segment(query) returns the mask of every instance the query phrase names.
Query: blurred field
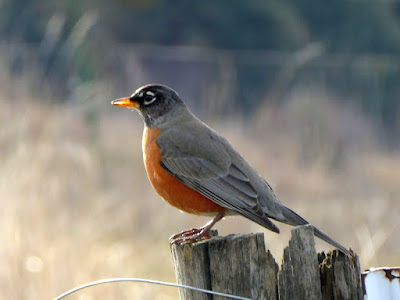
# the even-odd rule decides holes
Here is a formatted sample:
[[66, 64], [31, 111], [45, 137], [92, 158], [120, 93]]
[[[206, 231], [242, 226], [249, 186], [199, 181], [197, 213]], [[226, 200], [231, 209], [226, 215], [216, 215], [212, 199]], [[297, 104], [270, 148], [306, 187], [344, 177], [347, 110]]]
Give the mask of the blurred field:
[[[141, 144], [142, 122], [136, 113], [111, 107], [110, 99], [132, 92], [124, 90], [122, 95], [110, 95], [100, 88], [93, 87], [98, 96], [85, 103], [54, 104], [50, 99], [39, 99], [30, 93], [25, 81], [3, 77], [1, 81], [0, 102], [0, 197], [2, 205], [0, 221], [0, 254], [3, 260], [0, 266], [0, 299], [49, 299], [73, 287], [90, 281], [112, 277], [141, 277], [175, 282], [167, 237], [178, 231], [205, 223], [207, 218], [183, 214], [168, 206], [155, 194], [147, 180], [142, 161]], [[354, 108], [334, 105], [325, 94], [299, 92], [284, 106], [278, 109], [263, 107], [252, 119], [242, 115], [229, 115], [224, 121], [205, 116], [207, 122], [228, 139], [272, 185], [281, 200], [315, 225], [346, 246], [352, 247], [361, 257], [362, 268], [399, 265], [400, 180], [400, 153], [388, 152], [377, 146], [378, 130]], [[177, 299], [176, 289], [130, 283], [100, 286], [83, 291], [67, 299]], [[216, 226], [222, 234], [264, 231], [261, 227], [242, 218], [227, 218]], [[281, 235], [266, 232], [266, 243], [279, 263], [291, 229], [280, 224]], [[328, 244], [318, 241], [318, 250], [330, 250]]]

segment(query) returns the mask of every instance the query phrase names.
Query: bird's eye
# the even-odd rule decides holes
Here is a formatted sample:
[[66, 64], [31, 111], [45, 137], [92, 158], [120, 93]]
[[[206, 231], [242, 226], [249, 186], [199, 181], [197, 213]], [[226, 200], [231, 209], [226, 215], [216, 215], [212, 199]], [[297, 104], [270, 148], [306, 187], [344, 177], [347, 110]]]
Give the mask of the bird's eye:
[[144, 101], [143, 103], [146, 105], [149, 105], [155, 101], [157, 99], [155, 93], [150, 91], [148, 91], [143, 95]]

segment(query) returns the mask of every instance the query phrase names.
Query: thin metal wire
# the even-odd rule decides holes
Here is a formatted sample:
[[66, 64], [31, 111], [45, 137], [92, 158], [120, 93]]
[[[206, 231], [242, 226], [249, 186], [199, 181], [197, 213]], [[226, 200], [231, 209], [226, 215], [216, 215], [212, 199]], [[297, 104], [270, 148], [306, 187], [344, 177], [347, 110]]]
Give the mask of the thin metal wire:
[[190, 286], [171, 283], [153, 280], [138, 278], [111, 278], [109, 279], [105, 279], [91, 282], [74, 288], [54, 298], [54, 300], [59, 300], [80, 290], [97, 285], [106, 283], [121, 282], [140, 282], [145, 283], [156, 284], [166, 286], [176, 287], [183, 288], [200, 292], [214, 295], [227, 297], [232, 299], [247, 300], [252, 300], [249, 298], [227, 294], [199, 288], [194, 287]]

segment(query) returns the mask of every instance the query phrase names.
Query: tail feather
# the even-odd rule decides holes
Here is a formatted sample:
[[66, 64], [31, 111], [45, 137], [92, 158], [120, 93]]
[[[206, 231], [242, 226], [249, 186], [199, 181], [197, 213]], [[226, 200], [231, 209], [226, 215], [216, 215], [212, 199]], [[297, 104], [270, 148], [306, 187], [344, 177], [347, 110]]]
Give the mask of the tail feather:
[[349, 250], [334, 240], [332, 239], [324, 233], [314, 226], [313, 227], [314, 231], [314, 235], [318, 237], [328, 243], [340, 250], [342, 253], [346, 254], [350, 254]]
[[[295, 226], [310, 224], [310, 223], [296, 213], [290, 209], [286, 207], [282, 207], [282, 213], [285, 219], [283, 220], [278, 220], [285, 223], [286, 223], [290, 225]], [[314, 235], [328, 243], [338, 249], [343, 253], [346, 254], [350, 254], [349, 250], [328, 236], [320, 230], [314, 226], [312, 224], [314, 231]]]

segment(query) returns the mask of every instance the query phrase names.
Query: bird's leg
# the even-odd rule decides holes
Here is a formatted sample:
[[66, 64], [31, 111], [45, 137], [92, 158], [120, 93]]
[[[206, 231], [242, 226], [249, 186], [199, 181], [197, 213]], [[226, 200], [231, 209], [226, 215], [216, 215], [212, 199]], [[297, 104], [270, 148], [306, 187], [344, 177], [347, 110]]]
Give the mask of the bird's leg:
[[195, 228], [183, 231], [174, 235], [170, 237], [170, 243], [172, 244], [176, 243], [191, 242], [195, 242], [200, 240], [204, 238], [210, 238], [209, 232], [212, 227], [220, 220], [224, 217], [224, 213], [218, 213], [215, 218], [207, 223], [203, 226], [197, 229]]

